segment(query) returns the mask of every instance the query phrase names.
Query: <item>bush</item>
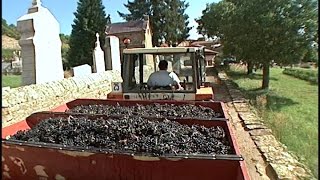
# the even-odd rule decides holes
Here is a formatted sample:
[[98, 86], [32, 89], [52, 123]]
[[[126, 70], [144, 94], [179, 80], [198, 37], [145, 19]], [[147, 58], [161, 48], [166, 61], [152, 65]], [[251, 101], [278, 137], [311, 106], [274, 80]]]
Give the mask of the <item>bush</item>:
[[311, 68], [311, 65], [307, 63], [303, 63], [299, 66], [302, 68], [306, 68], [307, 69]]
[[15, 50], [13, 49], [3, 49], [2, 47], [2, 59], [8, 62], [9, 62], [14, 58], [14, 54], [13, 54]]
[[308, 81], [312, 83], [318, 84], [318, 72], [316, 70], [312, 70], [300, 69], [285, 68], [283, 72], [283, 74], [289, 75], [300, 79]]

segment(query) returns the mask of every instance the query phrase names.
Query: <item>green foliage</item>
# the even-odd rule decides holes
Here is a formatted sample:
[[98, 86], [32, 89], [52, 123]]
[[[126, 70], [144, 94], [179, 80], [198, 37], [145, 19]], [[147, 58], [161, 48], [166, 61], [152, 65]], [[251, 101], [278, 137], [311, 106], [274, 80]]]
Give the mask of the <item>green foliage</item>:
[[68, 44], [69, 42], [70, 36], [68, 35], [66, 35], [62, 33], [60, 34], [59, 34], [61, 41], [63, 44]]
[[298, 62], [308, 55], [308, 52], [312, 50], [311, 46], [317, 41], [317, 18], [318, 10], [317, 1], [313, 0], [299, 0], [295, 1], [281, 0], [272, 0], [268, 1], [262, 0], [244, 0], [240, 1], [230, 0], [223, 0], [218, 3], [213, 3], [207, 6], [198, 22], [200, 22], [199, 32], [204, 33], [210, 36], [219, 36], [224, 46], [224, 54], [235, 55], [237, 59], [254, 64], [263, 64], [265, 69], [262, 88], [268, 88], [269, 76], [269, 65], [272, 60], [280, 64], [293, 64]]
[[222, 1], [218, 3], [207, 4], [205, 9], [202, 11], [202, 15], [200, 19], [197, 19], [198, 25], [197, 29], [199, 33], [204, 34], [202, 35], [207, 35], [210, 37], [216, 36], [221, 37], [223, 37], [224, 32], [226, 28], [231, 25], [225, 24], [221, 24], [223, 23], [227, 23], [225, 22], [230, 21], [229, 16], [235, 9], [235, 5], [231, 3], [226, 1]]
[[15, 50], [13, 49], [3, 49], [2, 47], [2, 59], [7, 60], [12, 60], [14, 58], [14, 54], [13, 54]]
[[104, 44], [105, 34], [105, 27], [110, 21], [110, 16], [106, 16], [104, 9], [105, 8], [102, 3], [102, 0], [79, 0], [77, 10], [74, 14], [75, 15], [74, 24], [72, 24], [72, 31], [69, 40], [69, 44], [70, 48], [67, 54], [66, 62], [68, 62], [69, 66], [74, 67], [80, 65], [87, 64], [91, 66], [93, 65], [93, 51], [95, 47], [96, 37], [96, 33], [99, 33], [100, 37], [101, 46], [102, 48]]
[[294, 68], [285, 68], [283, 72], [283, 74], [289, 75], [300, 79], [308, 81], [312, 83], [318, 84], [318, 71], [314, 70], [300, 69]]
[[307, 69], [311, 68], [311, 65], [307, 63], [304, 63], [299, 66], [302, 68], [306, 68]]
[[310, 45], [306, 47], [304, 56], [303, 57], [301, 60], [303, 62], [313, 62], [318, 63], [318, 49], [317, 45], [314, 46]]
[[[283, 70], [279, 68], [270, 68], [270, 89], [266, 91], [259, 90], [260, 83], [263, 75], [259, 72], [249, 76], [245, 74], [245, 69], [238, 66], [232, 66], [230, 71], [228, 72], [228, 77], [236, 83], [242, 91], [258, 110], [258, 114], [271, 129], [276, 138], [286, 145], [290, 151], [299, 157], [301, 162], [307, 165], [312, 171], [314, 175], [318, 178], [318, 154], [319, 150], [318, 146], [319, 142], [318, 133], [318, 110], [319, 106], [318, 101], [318, 86], [309, 83], [309, 82], [288, 76], [282, 73]], [[266, 106], [259, 106], [258, 100], [257, 96], [265, 96], [267, 101]]]
[[2, 75], [2, 87], [12, 87], [10, 88], [20, 87], [22, 83], [22, 79], [21, 75]]
[[64, 70], [69, 70], [71, 67], [67, 59], [69, 48], [70, 50], [69, 41], [70, 37], [69, 35], [61, 34], [60, 33], [60, 37], [62, 44], [61, 53], [62, 57], [63, 67]]
[[2, 18], [2, 35], [5, 35], [9, 37], [13, 38], [17, 40], [20, 39], [20, 34], [17, 30], [16, 26], [12, 24], [10, 25], [7, 24], [6, 20]]
[[63, 45], [61, 51], [63, 65], [63, 69], [65, 70], [69, 70], [71, 67], [71, 66], [67, 59], [69, 50], [70, 49], [68, 45], [63, 46], [65, 45]]
[[152, 41], [154, 45], [158, 45], [158, 40], [163, 38], [168, 42], [180, 42], [187, 39], [189, 35], [190, 27], [188, 27], [189, 22], [188, 20], [188, 16], [185, 11], [189, 4], [184, 1], [178, 0], [155, 0], [151, 1], [145, 0], [137, 0], [129, 1], [124, 5], [130, 13], [126, 14], [119, 12], [118, 13], [121, 17], [128, 21], [133, 20], [143, 19], [143, 15], [148, 15], [150, 20], [150, 26], [153, 34]]

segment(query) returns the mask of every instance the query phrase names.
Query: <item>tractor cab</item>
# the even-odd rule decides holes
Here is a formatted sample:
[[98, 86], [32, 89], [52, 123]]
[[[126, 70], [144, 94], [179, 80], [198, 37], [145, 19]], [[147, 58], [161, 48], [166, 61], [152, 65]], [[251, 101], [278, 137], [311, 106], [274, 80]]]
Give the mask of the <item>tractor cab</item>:
[[[123, 83], [117, 82], [112, 83], [112, 92], [108, 95], [108, 99], [146, 100], [157, 100], [161, 99], [168, 100], [208, 100], [213, 99], [213, 91], [209, 84], [205, 82], [206, 77], [205, 66], [204, 47], [155, 47], [153, 48], [142, 48], [124, 49], [123, 54], [122, 75]], [[168, 63], [168, 72], [174, 72], [178, 77], [183, 90], [178, 90], [175, 86], [171, 86], [171, 88], [150, 88], [147, 84], [149, 76], [154, 72], [159, 70], [158, 65], [161, 60], [166, 60]]]

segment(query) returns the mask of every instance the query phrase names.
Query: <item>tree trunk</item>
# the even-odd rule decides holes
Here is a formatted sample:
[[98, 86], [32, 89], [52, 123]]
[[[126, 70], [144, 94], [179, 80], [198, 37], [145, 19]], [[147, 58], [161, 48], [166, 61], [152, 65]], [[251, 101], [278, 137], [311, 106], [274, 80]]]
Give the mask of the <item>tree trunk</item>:
[[269, 87], [270, 71], [270, 64], [268, 63], [264, 63], [263, 66], [263, 78], [262, 85], [262, 89], [268, 89]]
[[253, 73], [253, 63], [251, 62], [247, 62], [247, 75], [249, 75]]

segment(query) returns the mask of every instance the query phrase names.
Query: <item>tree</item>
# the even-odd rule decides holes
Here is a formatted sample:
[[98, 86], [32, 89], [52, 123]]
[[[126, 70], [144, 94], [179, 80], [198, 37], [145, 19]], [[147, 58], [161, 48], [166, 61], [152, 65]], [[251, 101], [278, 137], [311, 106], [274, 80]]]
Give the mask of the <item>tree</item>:
[[61, 51], [63, 66], [64, 70], [66, 70], [70, 68], [70, 65], [68, 61], [67, 62], [67, 57], [69, 49], [70, 49], [69, 42], [70, 36], [68, 35], [62, 34], [61, 32], [60, 37], [62, 44]]
[[[244, 0], [240, 1], [230, 0], [223, 0], [217, 4], [213, 4], [205, 9], [201, 18], [202, 25], [201, 30], [205, 29], [209, 35], [218, 34], [221, 38], [224, 46], [224, 50], [237, 56], [237, 58], [245, 59], [250, 64], [263, 64], [263, 72], [262, 89], [269, 89], [269, 69], [270, 63], [273, 59], [277, 63], [283, 63], [290, 64], [299, 62], [305, 56], [309, 50], [308, 46], [317, 41], [317, 1], [313, 0], [272, 0], [268, 1], [260, 0]], [[212, 22], [207, 19], [214, 18], [218, 18]], [[224, 13], [221, 12], [224, 8]]]
[[318, 64], [318, 48], [316, 44], [312, 44], [308, 46], [307, 47], [305, 51], [305, 54], [301, 61], [304, 62], [313, 62], [317, 64]]
[[17, 40], [20, 39], [20, 33], [18, 31], [16, 26], [12, 24], [8, 25], [5, 19], [2, 19], [2, 35], [5, 35], [9, 37], [13, 38]]
[[101, 47], [103, 47], [105, 35], [105, 29], [106, 25], [110, 23], [110, 15], [106, 16], [104, 9], [105, 8], [102, 3], [102, 0], [79, 0], [77, 10], [74, 14], [75, 15], [74, 24], [72, 24], [72, 31], [69, 40], [69, 44], [70, 48], [67, 54], [67, 61], [71, 67], [86, 64], [93, 65], [93, 51], [95, 47], [96, 33], [99, 33], [100, 37]]
[[148, 15], [150, 20], [150, 26], [153, 33], [152, 40], [154, 45], [158, 44], [158, 39], [164, 39], [168, 42], [180, 42], [188, 38], [190, 29], [188, 19], [188, 15], [185, 14], [185, 10], [190, 5], [184, 1], [178, 0], [133, 0], [132, 2], [128, 0], [127, 4], [124, 5], [130, 13], [126, 14], [119, 12], [118, 13], [121, 17], [128, 21], [132, 20], [136, 20], [143, 19], [143, 15]]
[[165, 19], [165, 23], [164, 30], [166, 34], [165, 34], [164, 38], [170, 42], [181, 42], [185, 40], [189, 37], [189, 34], [188, 34], [191, 29], [192, 28], [188, 27], [189, 22], [188, 20], [189, 16], [185, 14], [185, 9], [189, 6], [188, 2], [186, 5], [185, 1], [173, 0], [165, 0], [165, 1], [167, 8], [163, 10], [163, 12]]
[[68, 35], [66, 35], [62, 33], [59, 34], [62, 44], [63, 43], [68, 44], [69, 42], [70, 36]]
[[2, 47], [2, 60], [8, 61], [12, 61], [14, 57], [14, 51], [16, 50], [12, 49], [3, 49]]

